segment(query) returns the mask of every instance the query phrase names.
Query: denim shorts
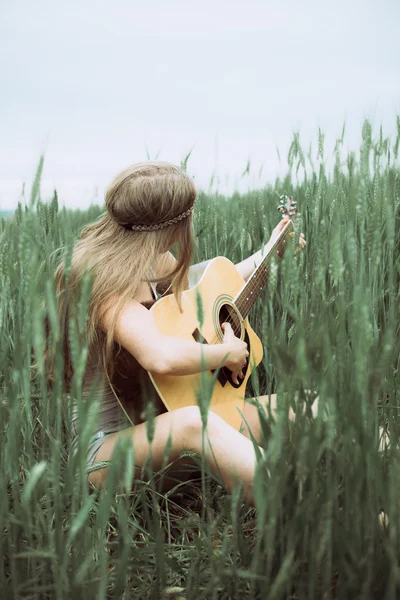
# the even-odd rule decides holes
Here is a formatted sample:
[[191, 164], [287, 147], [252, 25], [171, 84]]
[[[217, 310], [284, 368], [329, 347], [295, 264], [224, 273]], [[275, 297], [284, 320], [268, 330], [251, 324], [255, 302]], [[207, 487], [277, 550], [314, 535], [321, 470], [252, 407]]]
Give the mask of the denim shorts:
[[87, 453], [87, 466], [88, 468], [92, 467], [95, 463], [97, 454], [104, 441], [119, 430], [109, 432], [105, 433], [105, 432], [101, 430], [96, 433], [94, 437], [90, 441]]

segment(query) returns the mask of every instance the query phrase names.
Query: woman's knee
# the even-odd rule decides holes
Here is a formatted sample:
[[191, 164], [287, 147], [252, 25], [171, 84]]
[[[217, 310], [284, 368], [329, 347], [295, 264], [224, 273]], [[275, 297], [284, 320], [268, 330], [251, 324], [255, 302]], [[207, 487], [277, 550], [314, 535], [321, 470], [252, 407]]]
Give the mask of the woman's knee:
[[[199, 437], [203, 429], [203, 424], [199, 408], [196, 404], [195, 406], [188, 406], [177, 410], [177, 416], [179, 420], [179, 428], [188, 440], [194, 437]], [[210, 410], [207, 416], [207, 429], [216, 427], [220, 424], [221, 418]]]

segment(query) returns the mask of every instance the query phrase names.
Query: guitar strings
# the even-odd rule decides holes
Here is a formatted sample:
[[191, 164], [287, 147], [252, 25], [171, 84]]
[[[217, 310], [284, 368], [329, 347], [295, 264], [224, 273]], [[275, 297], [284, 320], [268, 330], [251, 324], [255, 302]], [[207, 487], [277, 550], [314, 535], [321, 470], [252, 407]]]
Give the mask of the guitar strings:
[[[252, 296], [250, 291], [250, 296], [246, 296], [242, 291], [238, 297], [236, 303], [237, 307], [241, 306], [242, 310], [241, 311], [239, 307], [239, 312], [248, 314], [255, 301], [256, 297]], [[260, 270], [260, 272], [255, 275], [252, 281], [252, 287], [256, 289], [260, 288], [261, 289], [264, 287], [267, 281], [270, 270], [269, 264], [267, 263], [264, 269]], [[283, 248], [284, 244], [284, 240], [283, 238], [277, 242], [276, 247], [279, 253]]]
[[[251, 295], [247, 296], [243, 290], [239, 295], [236, 302], [240, 313], [244, 313], [247, 315], [252, 307], [255, 301], [256, 297]], [[269, 275], [270, 271], [270, 267], [267, 262], [264, 269], [260, 270], [254, 277], [252, 281], [252, 286], [254, 290], [258, 288], [262, 289], [265, 285]], [[282, 250], [284, 245], [284, 238], [281, 238], [276, 245], [278, 252]], [[235, 336], [242, 330], [235, 327]]]

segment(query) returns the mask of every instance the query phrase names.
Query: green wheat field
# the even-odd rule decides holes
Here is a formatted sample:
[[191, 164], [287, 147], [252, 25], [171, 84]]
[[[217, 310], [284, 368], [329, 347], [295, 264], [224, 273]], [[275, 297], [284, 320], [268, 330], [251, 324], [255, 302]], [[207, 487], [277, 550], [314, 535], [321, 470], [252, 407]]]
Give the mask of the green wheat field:
[[[399, 165], [400, 121], [397, 117], [397, 137], [391, 140], [364, 121], [357, 152], [345, 153], [345, 131], [332, 148], [326, 149], [323, 132], [319, 131], [317, 148], [303, 149], [299, 135], [294, 135], [287, 158], [287, 174], [273, 185], [227, 198], [215, 193], [200, 192], [195, 215], [197, 246], [194, 263], [220, 254], [236, 262], [259, 249], [279, 220], [279, 194], [292, 194], [298, 203], [297, 235], [304, 231], [308, 247], [296, 257], [289, 251], [273, 270], [267, 286], [250, 315], [251, 324], [264, 343], [264, 358], [248, 389], [248, 394], [278, 393], [279, 409], [275, 420], [260, 410], [269, 471], [260, 469], [255, 485], [256, 509], [241, 502], [241, 489], [229, 496], [217, 478], [200, 469], [194, 478], [162, 495], [158, 488], [163, 474], [144, 473], [130, 491], [132, 456], [123, 447], [110, 469], [108, 488], [96, 493], [86, 482], [85, 453], [94, 407], [84, 406], [80, 452], [69, 457], [71, 438], [68, 407], [62, 382], [62, 341], [56, 321], [56, 303], [52, 275], [61, 257], [68, 261], [81, 228], [104, 212], [104, 206], [91, 206], [87, 211], [60, 209], [57, 197], [40, 197], [41, 159], [32, 188], [12, 216], [0, 218], [0, 529], [0, 599], [210, 599], [391, 599], [400, 597], [400, 371], [400, 170]], [[87, 352], [85, 325], [90, 287], [84, 282], [74, 321], [67, 323], [75, 373], [72, 393], [79, 397]], [[45, 340], [44, 319], [48, 315], [57, 345], [56, 386], [49, 393], [42, 361]], [[312, 419], [305, 389], [319, 392], [318, 418]], [[289, 424], [288, 415], [296, 389], [300, 397], [294, 424]], [[334, 167], [329, 175], [325, 160], [333, 158]]]

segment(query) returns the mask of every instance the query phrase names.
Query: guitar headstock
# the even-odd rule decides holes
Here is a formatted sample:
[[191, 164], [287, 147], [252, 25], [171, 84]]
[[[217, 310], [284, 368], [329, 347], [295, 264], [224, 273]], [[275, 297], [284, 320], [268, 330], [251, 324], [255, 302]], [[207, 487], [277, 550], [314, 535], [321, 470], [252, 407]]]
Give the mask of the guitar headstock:
[[281, 213], [283, 218], [288, 216], [293, 222], [297, 214], [297, 203], [292, 196], [289, 196], [285, 194], [279, 197], [280, 203], [277, 209]]

